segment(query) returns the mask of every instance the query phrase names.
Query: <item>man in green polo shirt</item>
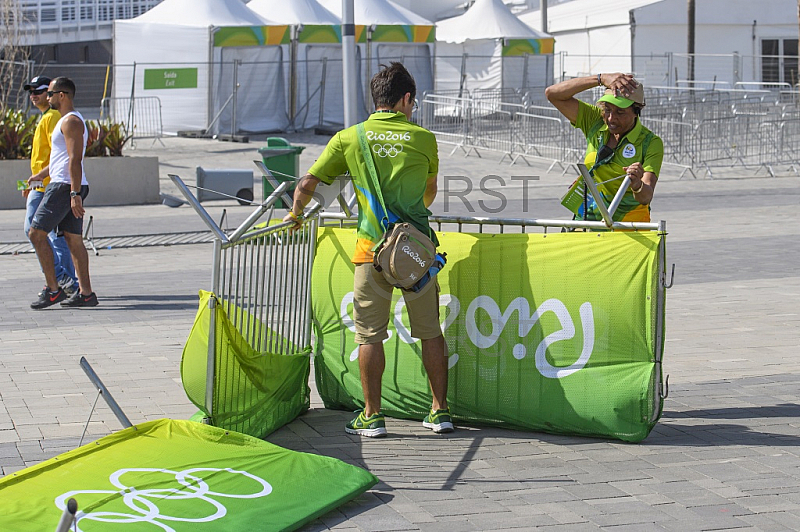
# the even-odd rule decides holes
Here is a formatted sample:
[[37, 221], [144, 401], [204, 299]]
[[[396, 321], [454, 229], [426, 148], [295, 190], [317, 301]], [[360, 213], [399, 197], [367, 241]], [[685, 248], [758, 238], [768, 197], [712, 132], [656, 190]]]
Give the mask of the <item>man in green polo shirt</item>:
[[[618, 190], [626, 173], [630, 177], [630, 186], [613, 217], [614, 221], [635, 222], [650, 222], [650, 205], [663, 160], [663, 141], [641, 123], [640, 115], [645, 103], [643, 86], [629, 74], [615, 73], [571, 79], [548, 87], [545, 92], [547, 98], [575, 127], [581, 129], [587, 139], [585, 163], [598, 183], [598, 190], [608, 206]], [[595, 107], [576, 99], [574, 95], [599, 85], [607, 88]], [[578, 217], [590, 220], [602, 220], [594, 200], [590, 201], [585, 213], [582, 206]], [[602, 156], [598, 162], [598, 152]]]
[[[298, 184], [292, 209], [283, 220], [301, 225], [304, 211], [318, 183], [330, 184], [348, 170], [352, 177], [358, 203], [358, 223], [356, 249], [352, 261], [355, 265], [354, 304], [355, 339], [359, 347], [359, 365], [365, 408], [345, 427], [348, 433], [371, 437], [386, 436], [385, 420], [381, 411], [381, 379], [386, 364], [382, 341], [386, 339], [393, 288], [372, 265], [373, 248], [386, 230], [381, 220], [409, 222], [439, 245], [428, 221], [429, 209], [437, 193], [438, 149], [434, 134], [409, 121], [415, 106], [416, 85], [413, 78], [401, 63], [393, 62], [389, 67], [384, 67], [371, 79], [371, 91], [376, 110], [364, 124], [367, 140], [378, 177], [387, 212], [382, 207], [370, 178], [354, 126], [339, 132], [331, 139], [320, 157]], [[423, 364], [428, 375], [433, 397], [431, 410], [422, 424], [438, 433], [453, 431], [453, 426], [446, 397], [448, 370], [439, 316], [439, 286], [435, 280], [416, 293], [404, 293], [413, 337], [421, 339]]]

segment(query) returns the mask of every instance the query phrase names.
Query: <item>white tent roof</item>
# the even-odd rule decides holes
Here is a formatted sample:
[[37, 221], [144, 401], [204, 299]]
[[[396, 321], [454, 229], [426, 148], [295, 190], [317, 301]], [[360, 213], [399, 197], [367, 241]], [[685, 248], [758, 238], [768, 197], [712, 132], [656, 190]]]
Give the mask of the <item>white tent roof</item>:
[[[601, 3], [594, 0], [576, 0], [552, 6], [547, 8], [548, 22], [548, 31], [555, 33], [565, 31], [611, 26], [626, 25], [630, 23], [630, 10], [662, 1], [663, 0], [605, 0]], [[539, 10], [535, 10], [519, 15], [519, 19], [531, 27], [541, 29], [541, 14]]]
[[268, 24], [272, 22], [257, 14], [238, 0], [165, 0], [140, 16], [130, 20], [137, 23], [149, 23], [207, 27], [212, 26], [259, 26]]
[[[376, 24], [383, 25], [405, 25], [434, 26], [433, 22], [389, 0], [354, 0], [355, 24], [362, 25]], [[342, 0], [318, 0], [322, 5], [338, 17], [342, 17]]]
[[534, 39], [551, 38], [549, 35], [533, 29], [518, 19], [501, 0], [477, 0], [465, 14], [436, 23], [436, 35], [437, 41], [460, 43], [469, 40], [496, 39], [500, 38], [521, 39]]
[[341, 24], [341, 20], [315, 0], [252, 0], [246, 4], [248, 8], [270, 20], [279, 24], [311, 24], [324, 25]]

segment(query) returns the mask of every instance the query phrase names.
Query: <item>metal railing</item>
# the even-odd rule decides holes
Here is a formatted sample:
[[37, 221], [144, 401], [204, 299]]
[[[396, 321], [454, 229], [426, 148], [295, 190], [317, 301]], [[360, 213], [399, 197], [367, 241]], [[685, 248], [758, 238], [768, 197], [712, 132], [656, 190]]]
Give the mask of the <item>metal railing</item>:
[[[62, 42], [58, 38], [65, 34], [86, 31], [96, 32], [94, 39], [111, 39], [113, 20], [134, 18], [144, 13], [161, 2], [161, 0], [18, 0], [19, 9], [23, 21], [38, 38], [36, 44], [55, 42]], [[41, 39], [45, 35], [52, 35], [45, 39]]]
[[[215, 308], [220, 305], [233, 326], [252, 351], [269, 356], [285, 356], [298, 355], [311, 346], [310, 274], [314, 258], [319, 205], [313, 206], [300, 229], [293, 233], [293, 222], [270, 224], [273, 205], [289, 187], [289, 182], [282, 182], [237, 229], [228, 234], [219, 227], [179, 177], [171, 174], [171, 179], [214, 235], [210, 308], [204, 408], [213, 424], [218, 413], [236, 411], [243, 394], [259, 394], [258, 382], [253, 388], [251, 378], [238, 363], [231, 364], [238, 354], [236, 349], [216, 340], [217, 329]], [[225, 428], [251, 433], [250, 420], [237, 417], [224, 423]], [[220, 375], [216, 368], [237, 368]], [[269, 211], [266, 221], [258, 226], [254, 225]]]
[[162, 111], [160, 97], [150, 97], [120, 98], [103, 98], [102, 103], [102, 111], [101, 115], [109, 117], [112, 121], [124, 124], [128, 133], [133, 139], [140, 138], [162, 139], [163, 134]]
[[[648, 420], [653, 423], [659, 418], [663, 401], [668, 396], [668, 377], [664, 380], [663, 365], [665, 309], [666, 290], [672, 286], [675, 266], [668, 275], [666, 264], [666, 241], [667, 229], [665, 221], [653, 222], [615, 222], [608, 224], [610, 217], [605, 221], [505, 218], [434, 215], [429, 217], [429, 223], [439, 231], [458, 232], [496, 233], [503, 234], [508, 232], [526, 233], [529, 228], [541, 228], [545, 234], [549, 229], [570, 230], [621, 230], [649, 231], [658, 232], [662, 237], [658, 245], [658, 255], [654, 281], [655, 287], [655, 296], [652, 302], [653, 316], [653, 360], [655, 364], [654, 374], [651, 381], [653, 402], [651, 410], [648, 414]], [[353, 213], [322, 212], [319, 216], [320, 226], [343, 226], [355, 223], [358, 215]], [[627, 177], [618, 194], [620, 199], [629, 185]], [[609, 210], [612, 216], [616, 207], [613, 202]]]
[[[781, 166], [797, 174], [800, 167], [800, 136], [796, 127], [800, 118], [800, 98], [796, 92], [784, 91], [780, 86], [772, 89], [703, 89], [695, 87], [646, 87], [646, 105], [641, 122], [664, 141], [664, 164], [679, 167], [682, 178], [687, 172], [697, 177], [699, 171], [711, 177], [715, 168], [740, 166], [745, 168], [764, 169], [773, 176]], [[512, 165], [519, 159], [538, 158], [551, 163], [548, 173], [557, 165], [564, 171], [575, 166], [587, 148], [583, 132], [570, 126], [569, 121], [549, 104], [542, 104], [539, 93], [524, 93], [519, 96], [520, 103], [504, 103], [509, 92], [500, 90], [493, 98], [486, 91], [466, 97], [426, 93], [421, 100], [421, 125], [435, 133], [440, 143], [454, 145], [452, 153], [461, 148], [466, 155], [486, 149], [503, 154], [501, 161], [509, 156]], [[600, 94], [596, 91], [587, 91], [579, 96], [587, 102], [594, 102]]]

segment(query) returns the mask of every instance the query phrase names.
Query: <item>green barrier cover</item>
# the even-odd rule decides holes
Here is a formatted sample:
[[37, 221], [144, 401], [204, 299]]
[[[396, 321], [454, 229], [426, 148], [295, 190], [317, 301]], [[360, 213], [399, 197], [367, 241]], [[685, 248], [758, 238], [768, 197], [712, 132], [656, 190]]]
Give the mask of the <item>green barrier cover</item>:
[[[213, 310], [209, 308], [210, 292], [201, 291], [198, 313], [184, 348], [181, 365], [182, 383], [189, 399], [206, 414], [205, 397], [209, 331], [211, 313], [215, 311], [215, 366], [213, 414], [211, 420], [213, 425], [261, 438], [288, 423], [309, 408], [310, 392], [308, 381], [310, 370], [310, 346], [289, 346], [256, 317], [238, 307], [225, 302], [216, 304]], [[279, 342], [290, 355], [282, 355], [267, 351], [256, 351], [254, 338], [260, 334], [275, 338], [273, 346]]]
[[[551, 234], [440, 234], [440, 250], [448, 253], [448, 266], [439, 274], [441, 319], [449, 354], [449, 401], [455, 420], [569, 434], [605, 436], [638, 442], [647, 436], [660, 415], [660, 400], [655, 396], [658, 373], [656, 359], [657, 334], [663, 334], [663, 327], [657, 327], [656, 299], [660, 234], [635, 232], [555, 233]], [[363, 408], [352, 314], [353, 266], [349, 261], [356, 241], [353, 229], [325, 228], [320, 230], [312, 280], [313, 312], [318, 342], [315, 361], [316, 385], [327, 408]], [[395, 291], [386, 350], [386, 369], [383, 379], [383, 412], [394, 417], [422, 419], [432, 402], [420, 355], [420, 342], [411, 337], [404, 302]]]
[[143, 530], [187, 531], [192, 532], [230, 530], [293, 530], [354, 498], [377, 483], [377, 478], [364, 470], [332, 458], [291, 451], [245, 435], [193, 422], [163, 419], [139, 424], [0, 479], [0, 494], [3, 509], [0, 513], [0, 531], [54, 530], [69, 499], [75, 497], [79, 508], [77, 530], [109, 532]]

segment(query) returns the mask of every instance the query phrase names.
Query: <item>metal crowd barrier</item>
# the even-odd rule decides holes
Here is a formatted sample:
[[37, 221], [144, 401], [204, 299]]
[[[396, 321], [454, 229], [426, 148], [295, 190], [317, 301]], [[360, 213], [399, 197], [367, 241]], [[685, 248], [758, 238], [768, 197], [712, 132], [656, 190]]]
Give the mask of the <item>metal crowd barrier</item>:
[[131, 97], [111, 98], [107, 97], [102, 100], [102, 112], [112, 120], [124, 124], [128, 132], [134, 139], [138, 138], [143, 139], [151, 138], [160, 142], [163, 135], [163, 128], [161, 106], [161, 100], [157, 97]]
[[[715, 168], [740, 166], [744, 168], [766, 169], [768, 174], [774, 176], [779, 165], [800, 174], [800, 154], [797, 150], [800, 140], [797, 122], [800, 118], [800, 100], [795, 93], [762, 88], [750, 90], [741, 88], [712, 90], [693, 87], [647, 87], [646, 93], [647, 106], [643, 114], [642, 122], [664, 141], [664, 164], [678, 166], [682, 178], [687, 172], [696, 178], [701, 171], [711, 178]], [[565, 172], [581, 159], [586, 147], [585, 137], [548, 103], [540, 105], [539, 94], [499, 90], [474, 90], [471, 96], [463, 97], [430, 93], [423, 94], [421, 125], [436, 134], [440, 143], [454, 145], [451, 154], [460, 149], [467, 155], [487, 150], [503, 154], [501, 161], [508, 157], [513, 165], [519, 159], [538, 158], [551, 163], [548, 173], [557, 165]], [[594, 101], [600, 94], [596, 91], [586, 91], [579, 96], [586, 101]]]
[[[648, 417], [651, 422], [657, 420], [661, 409], [661, 402], [668, 396], [668, 376], [662, 381], [663, 372], [662, 357], [663, 351], [664, 303], [667, 289], [673, 285], [675, 265], [667, 273], [666, 262], [666, 221], [652, 222], [609, 222], [616, 208], [613, 201], [608, 210], [609, 216], [606, 221], [563, 220], [549, 219], [527, 219], [434, 215], [429, 217], [429, 223], [439, 231], [459, 232], [498, 233], [502, 234], [508, 232], [526, 233], [529, 228], [541, 228], [545, 234], [549, 229], [566, 230], [615, 230], [656, 231], [664, 236], [658, 247], [657, 283], [656, 287], [654, 345], [653, 355], [656, 366], [656, 373], [652, 379], [654, 406]], [[320, 226], [335, 226], [344, 227], [355, 223], [358, 215], [333, 212], [322, 212], [319, 216]], [[619, 198], [623, 196], [630, 184], [627, 178], [620, 188]]]
[[[170, 174], [171, 179], [214, 235], [213, 263], [211, 289], [214, 296], [209, 301], [210, 308], [222, 305], [236, 329], [255, 351], [281, 355], [296, 355], [294, 347], [311, 345], [310, 285], [318, 222], [317, 214], [321, 206], [317, 204], [310, 209], [308, 216], [299, 230], [291, 232], [292, 222], [270, 223], [273, 205], [289, 187], [290, 182], [282, 182], [246, 220], [230, 234], [226, 234], [215, 222], [180, 178]], [[221, 389], [215, 389], [215, 368], [218, 360], [225, 366], [220, 357], [234, 357], [228, 351], [217, 353], [215, 340], [216, 320], [213, 311], [210, 316], [205, 398], [205, 408], [212, 417], [222, 403], [229, 408], [240, 394], [239, 386], [244, 386], [244, 379], [237, 375], [228, 375]], [[269, 211], [265, 224], [257, 228], [253, 226]]]

